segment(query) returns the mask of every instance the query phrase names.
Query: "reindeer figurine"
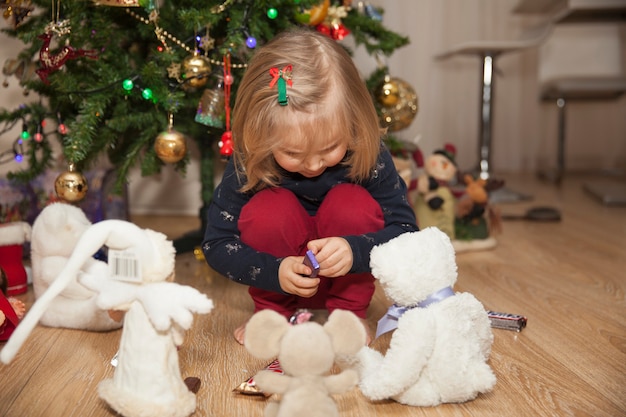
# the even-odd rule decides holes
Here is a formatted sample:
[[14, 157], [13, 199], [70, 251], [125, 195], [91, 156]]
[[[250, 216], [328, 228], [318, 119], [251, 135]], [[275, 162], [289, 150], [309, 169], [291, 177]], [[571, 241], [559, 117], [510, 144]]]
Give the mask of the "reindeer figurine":
[[77, 49], [68, 44], [62, 47], [58, 53], [54, 54], [50, 52], [50, 45], [53, 35], [53, 31], [46, 31], [46, 32], [38, 36], [38, 38], [44, 41], [39, 53], [40, 63], [40, 67], [36, 72], [45, 84], [49, 84], [48, 77], [50, 73], [59, 69], [70, 59], [76, 59], [80, 57], [87, 57], [93, 59], [97, 59], [98, 58], [96, 50]]
[[[458, 232], [460, 227], [466, 226], [473, 227], [485, 222], [485, 213], [487, 217], [491, 231], [498, 233], [501, 231], [501, 218], [498, 210], [489, 203], [489, 196], [487, 188], [487, 182], [484, 178], [475, 180], [471, 175], [467, 174], [463, 176], [466, 186], [465, 193], [458, 199], [455, 212], [456, 220], [456, 228]], [[477, 236], [480, 238], [487, 238], [488, 236]], [[484, 233], [488, 233], [487, 228]], [[461, 237], [465, 234], [461, 232]]]

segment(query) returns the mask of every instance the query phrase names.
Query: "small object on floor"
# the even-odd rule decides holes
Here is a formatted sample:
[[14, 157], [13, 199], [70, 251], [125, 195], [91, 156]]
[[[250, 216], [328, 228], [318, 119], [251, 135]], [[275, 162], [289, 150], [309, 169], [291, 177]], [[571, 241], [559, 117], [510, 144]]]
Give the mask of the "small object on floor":
[[[256, 384], [254, 377], [250, 377], [233, 390], [234, 392], [246, 395], [259, 395], [268, 396], [268, 394], [264, 393]], [[268, 370], [282, 375], [284, 372], [282, 368], [278, 359], [275, 359], [267, 365], [263, 370]]]
[[521, 315], [506, 313], [491, 311], [487, 311], [488, 316], [490, 320], [492, 328], [511, 330], [519, 332], [526, 326], [527, 322], [527, 318]]
[[186, 385], [190, 392], [197, 394], [201, 385], [201, 381], [199, 378], [195, 377], [188, 377], [184, 379], [185, 386]]
[[525, 201], [532, 200], [532, 196], [515, 191], [510, 189], [506, 187], [502, 187], [490, 192], [489, 198], [491, 203], [505, 203]]
[[608, 181], [595, 181], [586, 183], [582, 186], [586, 191], [606, 205], [626, 205], [626, 182]]
[[500, 217], [504, 220], [526, 220], [544, 222], [559, 222], [561, 219], [561, 214], [559, 210], [555, 208], [547, 206], [536, 206], [538, 207], [533, 207], [527, 210], [525, 214], [522, 215], [504, 214]]

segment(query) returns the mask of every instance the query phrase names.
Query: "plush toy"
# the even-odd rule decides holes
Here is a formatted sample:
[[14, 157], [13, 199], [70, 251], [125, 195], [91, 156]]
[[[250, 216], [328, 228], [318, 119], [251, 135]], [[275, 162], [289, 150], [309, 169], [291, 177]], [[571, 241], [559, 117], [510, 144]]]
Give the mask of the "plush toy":
[[[60, 274], [31, 308], [0, 353], [1, 362], [10, 363], [47, 308], [64, 289], [78, 278], [79, 282], [97, 294], [96, 303], [98, 308], [124, 311], [124, 322], [117, 364], [113, 378], [102, 381], [99, 386], [99, 394], [112, 408], [124, 417], [187, 417], [195, 411], [196, 399], [183, 380], [179, 368], [177, 347], [181, 345], [184, 331], [190, 328], [194, 313], [208, 314], [213, 306], [211, 300], [193, 288], [165, 281], [173, 277], [175, 262], [175, 251], [172, 243], [163, 234], [147, 229], [142, 229], [131, 223], [119, 220], [105, 220], [94, 224], [84, 231]], [[109, 265], [98, 263], [95, 268], [84, 271], [83, 267], [102, 246], [108, 247]]]
[[424, 161], [424, 173], [418, 177], [417, 188], [417, 197], [414, 202], [416, 217], [420, 228], [435, 226], [446, 233], [450, 238], [454, 240], [454, 216], [456, 200], [449, 188], [449, 184], [455, 179], [457, 171], [455, 160], [456, 149], [452, 144], [446, 144], [444, 148], [436, 151]]
[[265, 394], [282, 394], [280, 403], [270, 401], [265, 410], [265, 417], [297, 416], [302, 417], [325, 417], [338, 416], [338, 410], [331, 395], [343, 393], [355, 387], [359, 379], [356, 371], [349, 369], [333, 375], [328, 375], [336, 359], [355, 355], [365, 344], [366, 332], [363, 324], [353, 313], [343, 310], [333, 310], [324, 326], [312, 321], [291, 326], [285, 317], [271, 310], [262, 310], [253, 315], [246, 326], [244, 344], [247, 350], [256, 357], [267, 360], [277, 356], [285, 374], [281, 375], [269, 370], [262, 370], [253, 377], [256, 383]]
[[493, 206], [489, 204], [489, 195], [486, 188], [488, 182], [483, 179], [474, 179], [471, 175], [465, 174], [464, 181], [466, 186], [464, 192], [458, 199], [455, 211], [455, 237], [457, 238], [453, 240], [453, 245], [457, 253], [472, 250], [480, 250], [489, 249], [495, 247], [497, 243], [494, 234], [500, 232], [501, 228], [501, 222], [499, 213]]
[[377, 335], [394, 329], [388, 349], [385, 355], [369, 347], [364, 347], [357, 355], [355, 363], [361, 378], [359, 386], [363, 394], [371, 400], [391, 399], [404, 404], [415, 406], [434, 406], [441, 403], [462, 402], [473, 399], [479, 394], [491, 390], [497, 380], [487, 362], [493, 339], [489, 318], [482, 304], [470, 293], [455, 293], [452, 288], [457, 278], [457, 269], [454, 250], [448, 236], [437, 228], [431, 227], [418, 232], [406, 233], [374, 248], [371, 253], [372, 273], [379, 281], [386, 295], [395, 303], [380, 321]]
[[[33, 273], [33, 286], [35, 297], [40, 298], [64, 269], [70, 257], [75, 250], [77, 243], [83, 234], [91, 225], [84, 212], [79, 208], [69, 204], [61, 203], [53, 203], [44, 208], [40, 213], [33, 224], [31, 240], [31, 265]], [[111, 318], [107, 311], [101, 309], [96, 306], [96, 293], [88, 289], [74, 278], [67, 285], [60, 294], [53, 299], [41, 318], [41, 324], [52, 327], [61, 327], [97, 331], [105, 331], [121, 327], [122, 323]], [[105, 274], [109, 274], [105, 263], [88, 256], [78, 272], [99, 270]]]

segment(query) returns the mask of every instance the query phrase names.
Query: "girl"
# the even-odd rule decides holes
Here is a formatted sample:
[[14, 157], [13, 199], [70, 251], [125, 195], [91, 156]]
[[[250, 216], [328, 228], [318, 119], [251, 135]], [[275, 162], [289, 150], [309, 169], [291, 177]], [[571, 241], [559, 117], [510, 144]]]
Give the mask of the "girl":
[[[403, 233], [418, 230], [413, 211], [408, 202], [406, 186], [397, 173], [390, 154], [381, 140], [382, 133], [371, 97], [350, 56], [335, 40], [311, 30], [297, 29], [278, 35], [256, 53], [242, 78], [233, 112], [234, 153], [226, 168], [208, 211], [208, 224], [202, 248], [207, 262], [213, 269], [234, 281], [248, 285], [256, 310], [271, 309], [289, 317], [297, 308], [350, 310], [364, 320], [375, 288], [369, 265], [371, 248]], [[311, 278], [311, 269], [302, 263], [307, 250], [312, 250], [320, 265], [319, 276]], [[238, 342], [243, 343], [245, 323], [234, 332]]]

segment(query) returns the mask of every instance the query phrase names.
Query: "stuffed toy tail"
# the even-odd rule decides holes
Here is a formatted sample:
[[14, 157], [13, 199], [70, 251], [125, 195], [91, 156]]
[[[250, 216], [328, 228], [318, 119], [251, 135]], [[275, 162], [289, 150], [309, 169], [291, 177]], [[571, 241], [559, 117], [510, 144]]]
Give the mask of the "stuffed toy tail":
[[146, 245], [146, 238], [141, 229], [131, 223], [119, 220], [105, 220], [93, 225], [83, 233], [67, 263], [59, 275], [44, 293], [33, 305], [27, 314], [14, 331], [12, 335], [0, 353], [0, 360], [6, 364], [10, 363], [41, 318], [53, 299], [58, 295], [72, 282], [76, 280], [78, 275], [86, 261], [104, 245], [108, 243], [112, 247], [121, 249], [134, 245]]

